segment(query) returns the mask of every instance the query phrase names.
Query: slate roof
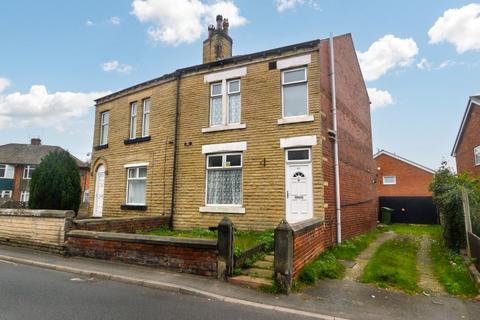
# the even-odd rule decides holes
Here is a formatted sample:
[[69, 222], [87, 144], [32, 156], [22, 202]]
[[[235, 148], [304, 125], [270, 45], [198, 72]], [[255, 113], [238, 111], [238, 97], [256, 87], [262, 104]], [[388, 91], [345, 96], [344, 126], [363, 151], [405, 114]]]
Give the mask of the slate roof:
[[[11, 144], [0, 145], [0, 163], [5, 164], [20, 164], [25, 165], [29, 164], [36, 165], [40, 163], [43, 157], [47, 155], [50, 152], [58, 150], [63, 150], [61, 147], [48, 145], [43, 145], [21, 144], [11, 143]], [[79, 167], [88, 168], [89, 166], [88, 164], [80, 160], [72, 155]]]

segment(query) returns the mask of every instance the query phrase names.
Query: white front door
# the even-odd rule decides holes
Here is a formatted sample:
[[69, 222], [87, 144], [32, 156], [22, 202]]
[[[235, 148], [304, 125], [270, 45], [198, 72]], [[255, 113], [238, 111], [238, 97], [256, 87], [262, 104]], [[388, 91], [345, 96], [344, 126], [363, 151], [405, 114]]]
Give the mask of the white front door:
[[93, 211], [93, 217], [102, 217], [103, 211], [104, 186], [105, 182], [105, 168], [102, 164], [98, 168], [96, 173], [95, 184], [94, 206]]
[[312, 183], [312, 167], [310, 153], [310, 149], [292, 149], [286, 151], [286, 217], [287, 221], [293, 223], [309, 219], [313, 217], [313, 206]]

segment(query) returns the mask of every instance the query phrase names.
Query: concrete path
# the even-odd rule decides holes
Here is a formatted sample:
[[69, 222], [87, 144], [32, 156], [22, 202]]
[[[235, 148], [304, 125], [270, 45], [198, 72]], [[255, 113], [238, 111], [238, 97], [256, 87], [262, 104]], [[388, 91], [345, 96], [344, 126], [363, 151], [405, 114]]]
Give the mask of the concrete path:
[[396, 234], [392, 231], [388, 231], [381, 234], [379, 236], [374, 242], [370, 244], [368, 248], [363, 251], [357, 258], [355, 261], [355, 265], [351, 268], [346, 269], [345, 279], [354, 280], [360, 280], [364, 269], [368, 263], [369, 259], [373, 256], [381, 244], [382, 245], [385, 241], [395, 238]]
[[430, 254], [432, 239], [427, 235], [423, 235], [420, 240], [420, 246], [419, 250], [417, 254], [417, 265], [420, 276], [419, 286], [424, 290], [424, 294], [429, 295], [445, 295], [446, 293], [442, 285], [439, 283], [434, 275], [433, 267], [431, 259]]

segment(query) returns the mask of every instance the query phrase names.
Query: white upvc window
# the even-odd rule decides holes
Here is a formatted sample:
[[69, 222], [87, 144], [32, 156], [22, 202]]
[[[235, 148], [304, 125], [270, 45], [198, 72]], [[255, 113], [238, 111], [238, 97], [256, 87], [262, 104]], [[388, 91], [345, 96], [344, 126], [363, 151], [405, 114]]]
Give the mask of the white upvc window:
[[208, 155], [207, 157], [206, 196], [206, 205], [212, 206], [219, 205], [234, 205], [238, 206], [242, 204], [242, 185], [243, 175], [242, 171], [243, 164], [242, 157], [242, 153], [227, 153], [225, 154], [216, 154]]
[[151, 105], [150, 99], [146, 99], [144, 100], [143, 101], [143, 107], [142, 126], [142, 137], [146, 137], [149, 136], [150, 119], [150, 115]]
[[29, 200], [29, 191], [21, 191], [20, 199], [20, 203], [21, 202], [27, 203]]
[[23, 175], [23, 179], [31, 179], [32, 177], [33, 171], [35, 170], [35, 166], [31, 165], [28, 165], [24, 167]]
[[234, 124], [240, 124], [241, 118], [241, 83], [240, 79], [225, 80], [225, 79], [220, 82], [212, 83], [210, 89], [210, 126], [226, 126]]
[[0, 190], [0, 198], [11, 198], [12, 196], [12, 190]]
[[132, 102], [130, 105], [130, 119], [129, 138], [131, 139], [135, 139], [136, 137], [136, 133], [137, 113], [137, 104], [136, 102]]
[[383, 176], [383, 184], [386, 185], [395, 185], [396, 183], [396, 176]]
[[480, 165], [480, 146], [476, 146], [478, 147], [474, 148], [474, 152], [475, 166]]
[[14, 166], [5, 164], [0, 164], [0, 178], [11, 179], [15, 178], [14, 177]]
[[145, 205], [146, 192], [147, 172], [147, 167], [143, 166], [138, 167], [131, 167], [127, 168], [127, 188], [126, 205]]
[[311, 159], [311, 149], [309, 148], [301, 148], [296, 149], [288, 149], [287, 152], [287, 161], [290, 162], [301, 162], [310, 161]]
[[108, 144], [108, 140], [109, 122], [109, 112], [107, 111], [100, 113], [100, 142], [99, 140], [100, 145], [104, 145]]
[[285, 70], [282, 73], [282, 114], [283, 118], [301, 116], [308, 115], [308, 98], [307, 75], [307, 68], [305, 67], [300, 68]]

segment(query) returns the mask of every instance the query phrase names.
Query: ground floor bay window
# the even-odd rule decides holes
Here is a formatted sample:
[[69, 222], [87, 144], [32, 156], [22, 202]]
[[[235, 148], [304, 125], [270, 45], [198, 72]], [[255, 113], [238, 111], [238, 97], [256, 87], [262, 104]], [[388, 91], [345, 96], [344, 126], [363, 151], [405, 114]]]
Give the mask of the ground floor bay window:
[[144, 206], [146, 203], [145, 197], [146, 191], [147, 171], [147, 167], [143, 166], [139, 167], [131, 167], [127, 168], [127, 189], [126, 204], [136, 206]]
[[[207, 156], [206, 172], [206, 208], [218, 208], [219, 210], [230, 211], [227, 207], [230, 207], [232, 211], [241, 213], [242, 209], [242, 188], [243, 172], [242, 153], [226, 153], [222, 154], [212, 154]], [[241, 209], [237, 211], [235, 208]]]

